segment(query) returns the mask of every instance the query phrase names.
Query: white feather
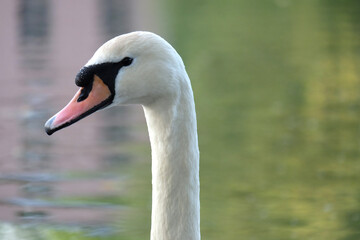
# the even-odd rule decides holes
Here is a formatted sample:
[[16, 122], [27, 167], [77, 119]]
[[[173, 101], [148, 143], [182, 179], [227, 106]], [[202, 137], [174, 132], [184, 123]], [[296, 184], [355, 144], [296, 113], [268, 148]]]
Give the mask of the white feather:
[[144, 109], [150, 138], [152, 153], [152, 207], [151, 240], [200, 240], [200, 213], [199, 190], [199, 157], [195, 105], [191, 85], [182, 60], [178, 53], [162, 38], [152, 33], [146, 32], [134, 32], [113, 38], [98, 49], [86, 65], [91, 65], [106, 62], [117, 62], [127, 56], [135, 59], [130, 66], [121, 68], [116, 78], [116, 94], [113, 105], [124, 104], [142, 104]]

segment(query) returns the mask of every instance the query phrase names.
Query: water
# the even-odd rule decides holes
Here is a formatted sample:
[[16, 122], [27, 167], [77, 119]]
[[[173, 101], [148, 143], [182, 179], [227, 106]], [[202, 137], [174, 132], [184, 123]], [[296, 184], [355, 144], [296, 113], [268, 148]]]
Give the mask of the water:
[[184, 57], [194, 88], [198, 113], [201, 156], [201, 192], [202, 232], [205, 239], [360, 239], [360, 221], [359, 217], [360, 201], [360, 153], [359, 149], [360, 129], [359, 87], [360, 83], [360, 45], [359, 20], [360, 6], [358, 1], [205, 1], [194, 3], [190, 0], [170, 4], [172, 9], [178, 13], [171, 19], [175, 28], [173, 37], [180, 52]]
[[145, 122], [141, 106], [117, 108], [110, 112], [102, 112], [83, 121], [82, 126], [76, 126], [49, 137], [45, 134], [43, 125], [47, 119], [63, 107], [77, 90], [74, 81], [75, 75], [101, 44], [112, 37], [125, 32], [142, 22], [133, 23], [129, 15], [139, 15], [139, 10], [133, 10], [135, 2], [127, 1], [118, 2], [110, 1], [60, 1], [36, 1], [5, 1], [1, 4], [1, 52], [4, 57], [1, 61], [2, 80], [0, 114], [1, 124], [0, 193], [0, 239], [54, 239], [58, 236], [111, 237], [118, 236], [123, 230], [122, 222], [133, 215], [131, 206], [127, 204], [132, 180], [131, 168], [138, 162], [150, 161], [143, 157], [149, 153], [148, 140]]
[[146, 29], [159, 32], [172, 43], [183, 57], [193, 85], [197, 109], [201, 158], [201, 223], [203, 239], [287, 239], [329, 239], [360, 240], [360, 126], [359, 122], [360, 52], [360, 6], [358, 1], [295, 1], [285, 0], [263, 1], [158, 1], [156, 6], [146, 1], [9, 1], [1, 2], [0, 27], [2, 34], [0, 41], [1, 58], [0, 119], [1, 149], [0, 166], [0, 239], [148, 239], [150, 226], [151, 189], [150, 152], [144, 117], [140, 107], [126, 107], [100, 112], [50, 137], [44, 134], [43, 123], [69, 100], [76, 91], [73, 81], [75, 75], [101, 43], [120, 33], [137, 29]]

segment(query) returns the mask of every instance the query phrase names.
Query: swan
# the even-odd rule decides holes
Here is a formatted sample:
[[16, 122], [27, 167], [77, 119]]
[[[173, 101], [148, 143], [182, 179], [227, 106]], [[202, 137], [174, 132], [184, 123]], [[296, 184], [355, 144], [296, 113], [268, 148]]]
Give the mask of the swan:
[[192, 87], [182, 59], [176, 51], [166, 40], [151, 32], [138, 31], [118, 36], [108, 41], [101, 46], [75, 77], [75, 83], [80, 88], [70, 102], [60, 111], [48, 120], [45, 124], [45, 129], [48, 135], [68, 126], [101, 109], [124, 104], [139, 104], [143, 106], [150, 139], [152, 160], [152, 189], [151, 240], [200, 240], [199, 161], [199, 153], [195, 107]]

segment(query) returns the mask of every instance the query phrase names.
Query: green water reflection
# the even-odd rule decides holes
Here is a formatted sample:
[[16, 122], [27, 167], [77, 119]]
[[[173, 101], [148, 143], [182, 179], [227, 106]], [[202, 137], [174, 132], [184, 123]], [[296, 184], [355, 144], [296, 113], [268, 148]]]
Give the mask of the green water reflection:
[[360, 239], [360, 118], [360, 1], [228, 1], [197, 1], [181, 0], [169, 4], [173, 18], [170, 23], [175, 45], [184, 59], [191, 78], [196, 98], [199, 128], [201, 159], [201, 191], [202, 237], [206, 239]]

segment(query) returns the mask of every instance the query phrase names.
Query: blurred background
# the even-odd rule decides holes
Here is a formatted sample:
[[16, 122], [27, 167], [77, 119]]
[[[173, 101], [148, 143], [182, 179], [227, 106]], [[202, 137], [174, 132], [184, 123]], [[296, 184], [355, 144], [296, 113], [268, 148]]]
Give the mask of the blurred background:
[[160, 34], [174, 46], [183, 58], [193, 85], [197, 110], [201, 159], [201, 230], [203, 239], [289, 240], [294, 239], [360, 240], [360, 2], [356, 0], [337, 1], [333, 0], [201, 0], [197, 1], [183, 0], [61, 0], [2, 0], [0, 4], [0, 80], [2, 84], [0, 90], [0, 240], [74, 240], [121, 239], [126, 240], [149, 239], [151, 198], [150, 148], [145, 120], [140, 106], [126, 106], [100, 112], [50, 137], [43, 130], [43, 123], [68, 102], [77, 89], [73, 78], [101, 44], [114, 36], [134, 30], [148, 30]]

